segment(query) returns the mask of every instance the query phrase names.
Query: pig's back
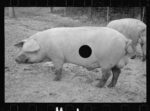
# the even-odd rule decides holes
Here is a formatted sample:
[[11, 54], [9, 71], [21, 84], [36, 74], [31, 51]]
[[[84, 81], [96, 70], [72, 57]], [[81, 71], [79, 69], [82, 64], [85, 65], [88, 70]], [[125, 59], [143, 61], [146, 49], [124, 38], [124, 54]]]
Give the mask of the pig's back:
[[106, 26], [112, 28], [118, 31], [123, 34], [128, 38], [132, 40], [133, 40], [134, 45], [135, 44], [137, 43], [140, 36], [140, 32], [145, 29], [146, 29], [146, 25], [141, 21], [136, 19], [128, 18], [124, 19], [114, 20], [112, 21]]

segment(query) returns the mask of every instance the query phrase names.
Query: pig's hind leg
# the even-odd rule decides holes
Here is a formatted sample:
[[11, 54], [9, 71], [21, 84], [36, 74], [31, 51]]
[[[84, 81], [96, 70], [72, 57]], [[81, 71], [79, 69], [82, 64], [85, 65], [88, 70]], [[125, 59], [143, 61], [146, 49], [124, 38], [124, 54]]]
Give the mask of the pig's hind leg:
[[132, 48], [134, 53], [132, 54], [131, 59], [135, 59], [137, 55], [136, 44], [133, 44], [132, 42]]
[[111, 72], [110, 69], [101, 69], [102, 73], [102, 79], [101, 77], [100, 82], [95, 86], [101, 88], [105, 86], [103, 85], [105, 85], [107, 81], [110, 76]]
[[119, 68], [116, 66], [112, 68], [112, 71], [113, 75], [111, 83], [107, 86], [110, 87], [115, 87], [116, 84], [118, 79], [119, 75], [121, 72], [120, 68]]

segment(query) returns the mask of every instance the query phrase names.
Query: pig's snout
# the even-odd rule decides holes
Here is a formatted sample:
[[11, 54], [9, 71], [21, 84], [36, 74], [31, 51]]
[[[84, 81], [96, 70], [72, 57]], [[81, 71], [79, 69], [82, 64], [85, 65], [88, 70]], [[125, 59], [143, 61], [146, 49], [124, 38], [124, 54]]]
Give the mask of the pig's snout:
[[17, 63], [28, 63], [28, 58], [24, 55], [20, 55], [16, 57], [15, 60]]
[[17, 63], [21, 63], [20, 59], [19, 58], [15, 58], [15, 60]]

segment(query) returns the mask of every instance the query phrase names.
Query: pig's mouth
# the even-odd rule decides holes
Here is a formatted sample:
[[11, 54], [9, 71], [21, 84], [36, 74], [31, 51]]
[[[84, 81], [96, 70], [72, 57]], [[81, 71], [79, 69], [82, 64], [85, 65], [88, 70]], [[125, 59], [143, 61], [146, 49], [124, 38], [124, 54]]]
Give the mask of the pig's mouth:
[[15, 61], [19, 64], [33, 64], [35, 62], [31, 62], [28, 58], [20, 60], [21, 59], [16, 58]]
[[26, 59], [24, 63], [27, 64], [32, 64], [36, 62], [32, 62], [28, 60], [30, 59]]
[[34, 62], [30, 61], [31, 60], [27, 58], [22, 60], [21, 60], [17, 58], [14, 60], [19, 64], [36, 64], [34, 63], [46, 62], [42, 60], [40, 61], [32, 61]]

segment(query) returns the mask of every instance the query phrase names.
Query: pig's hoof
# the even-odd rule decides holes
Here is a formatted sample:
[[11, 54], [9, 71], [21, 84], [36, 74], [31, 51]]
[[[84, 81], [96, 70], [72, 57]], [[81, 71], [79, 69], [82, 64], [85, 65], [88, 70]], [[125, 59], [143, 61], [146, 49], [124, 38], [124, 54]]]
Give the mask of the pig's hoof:
[[60, 77], [56, 77], [55, 76], [54, 81], [60, 81], [62, 79]]
[[105, 87], [104, 86], [104, 84], [100, 83], [99, 83], [95, 86], [99, 88]]
[[107, 87], [111, 88], [115, 86], [114, 84], [110, 83]]

